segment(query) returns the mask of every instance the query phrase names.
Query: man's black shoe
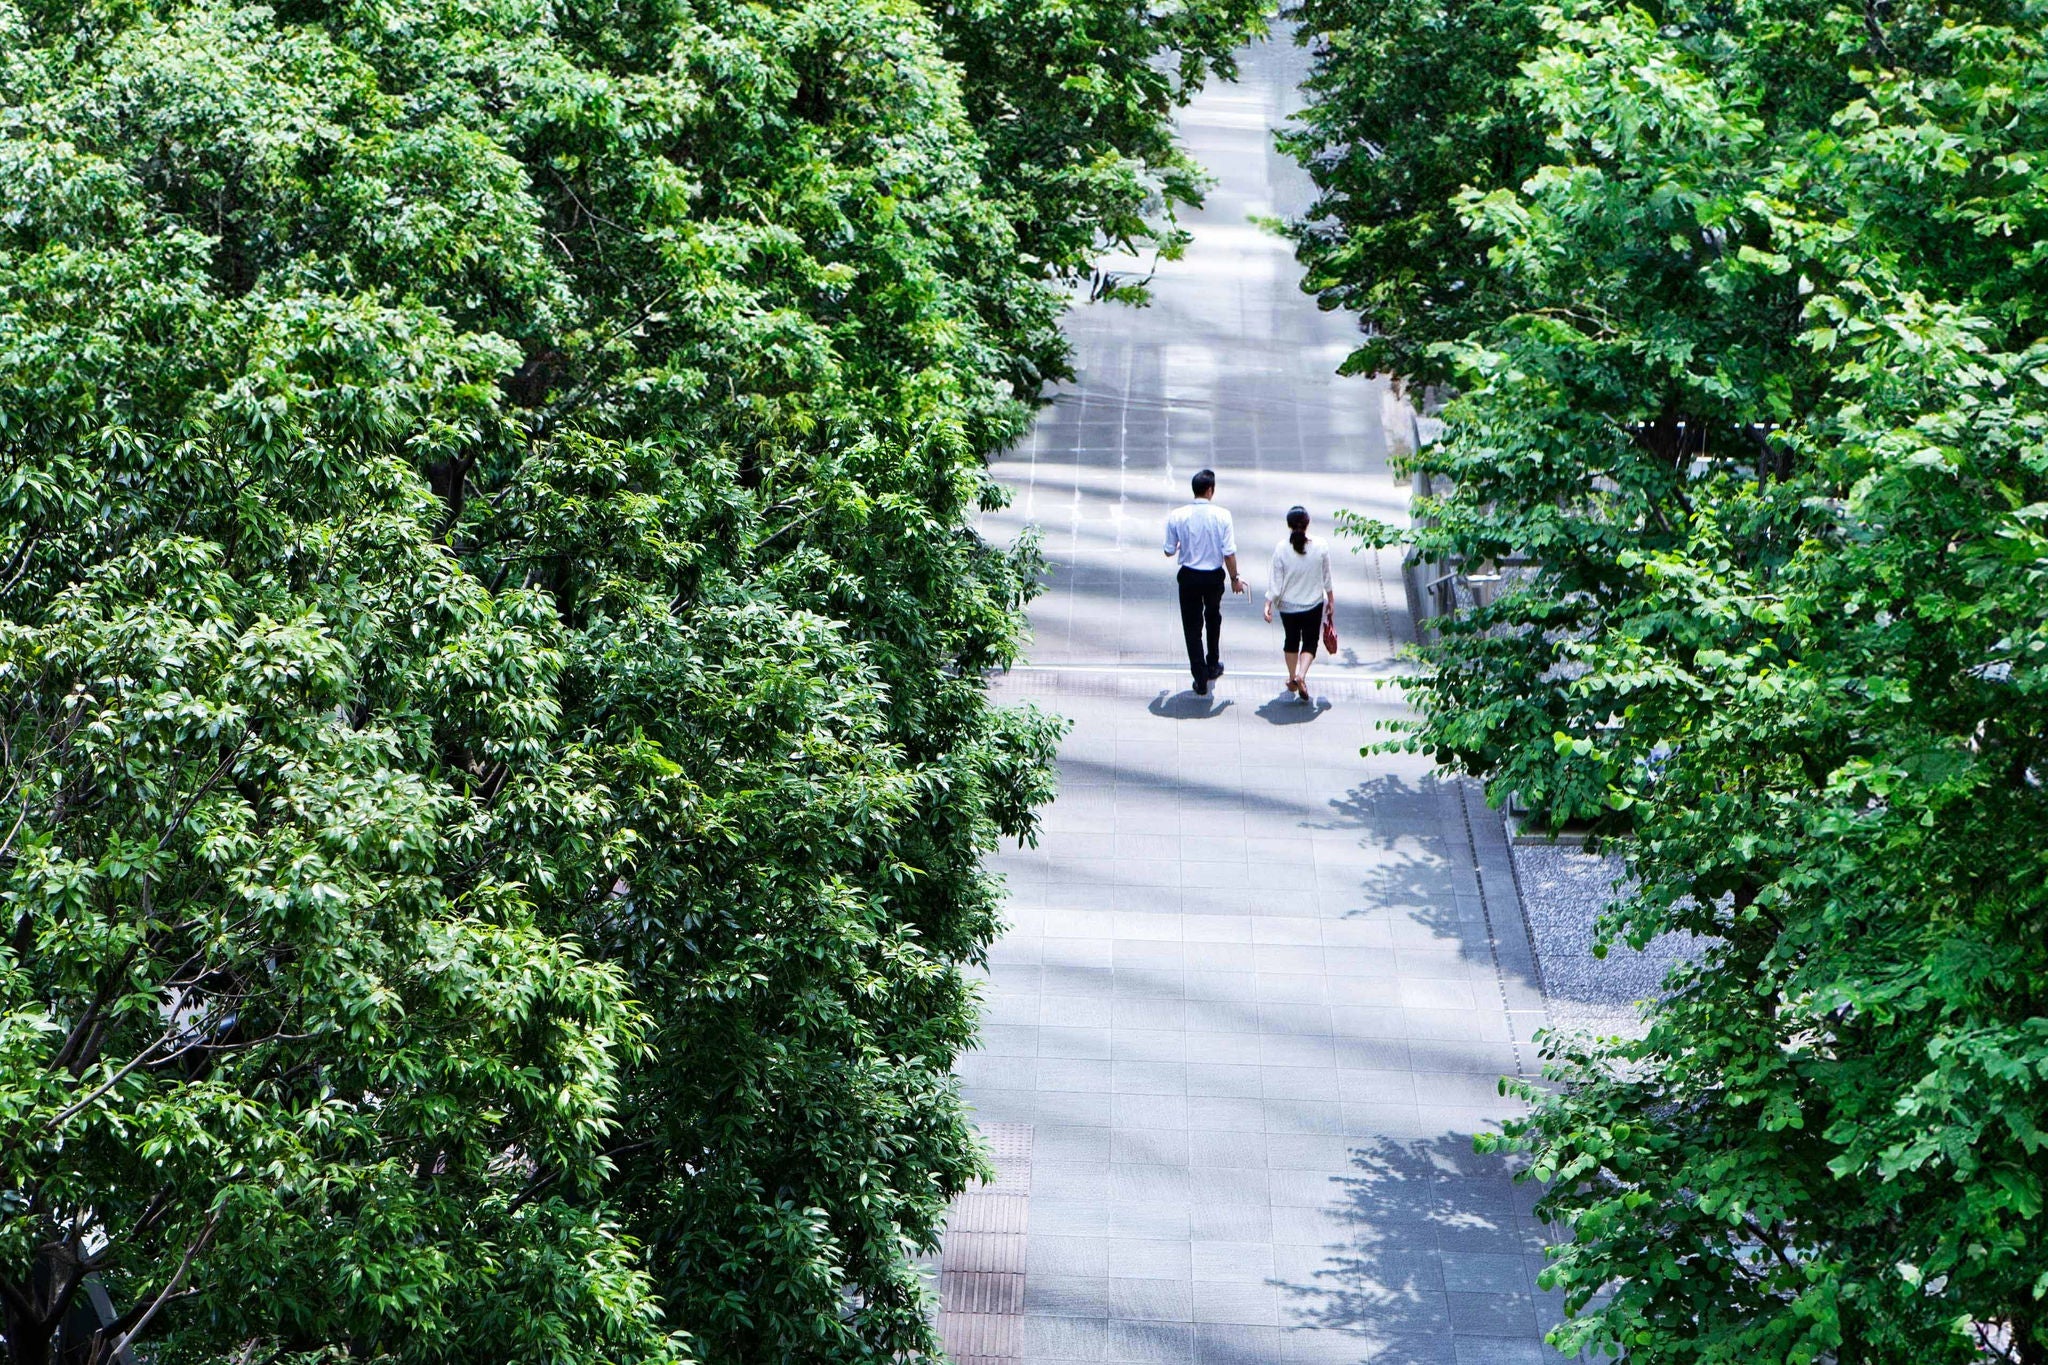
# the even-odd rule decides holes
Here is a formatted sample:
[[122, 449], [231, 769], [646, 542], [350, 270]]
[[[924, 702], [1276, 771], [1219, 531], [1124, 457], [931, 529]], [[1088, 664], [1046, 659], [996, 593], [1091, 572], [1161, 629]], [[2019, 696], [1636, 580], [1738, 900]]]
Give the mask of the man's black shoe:
[[1207, 696], [1209, 691], [1209, 683], [1206, 679], [1196, 678], [1193, 683], [1192, 689], [1196, 696]]
[[1209, 676], [1211, 680], [1219, 678], [1225, 673], [1225, 667], [1221, 662], [1217, 662], [1210, 665], [1210, 671]]

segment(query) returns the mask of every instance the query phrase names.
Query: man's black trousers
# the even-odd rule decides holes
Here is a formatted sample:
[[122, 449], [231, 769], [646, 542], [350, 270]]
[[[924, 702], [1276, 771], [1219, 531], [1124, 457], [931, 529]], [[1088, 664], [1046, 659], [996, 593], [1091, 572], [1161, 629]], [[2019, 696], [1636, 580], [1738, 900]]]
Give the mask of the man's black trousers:
[[[1179, 605], [1191, 673], [1197, 682], [1206, 682], [1213, 676], [1220, 661], [1221, 604], [1226, 584], [1225, 570], [1221, 567], [1205, 570], [1182, 567], [1178, 573]], [[1206, 649], [1203, 636], [1205, 625], [1207, 633]]]

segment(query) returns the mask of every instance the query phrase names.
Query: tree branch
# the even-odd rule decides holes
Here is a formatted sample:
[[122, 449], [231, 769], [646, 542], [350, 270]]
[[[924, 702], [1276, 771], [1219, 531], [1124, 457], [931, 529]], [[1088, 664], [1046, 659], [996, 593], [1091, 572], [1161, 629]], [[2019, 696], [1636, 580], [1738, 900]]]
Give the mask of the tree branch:
[[117, 1358], [126, 1350], [166, 1302], [176, 1294], [194, 1259], [212, 1239], [222, 1218], [222, 1210], [216, 1206], [199, 1234], [187, 1248], [175, 1273], [143, 1313], [137, 1322], [118, 1339], [107, 1354]]

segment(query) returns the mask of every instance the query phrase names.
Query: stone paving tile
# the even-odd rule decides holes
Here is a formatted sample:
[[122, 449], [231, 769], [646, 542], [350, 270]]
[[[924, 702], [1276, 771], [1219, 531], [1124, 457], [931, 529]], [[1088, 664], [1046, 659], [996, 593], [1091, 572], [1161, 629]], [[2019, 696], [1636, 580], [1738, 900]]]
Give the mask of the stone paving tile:
[[[1281, 694], [1277, 631], [1256, 617], [1268, 558], [1289, 503], [1309, 505], [1323, 534], [1336, 507], [1399, 519], [1407, 492], [1386, 466], [1382, 384], [1333, 376], [1356, 333], [1299, 293], [1287, 245], [1248, 220], [1305, 206], [1306, 181], [1271, 148], [1268, 131], [1292, 109], [1303, 58], [1284, 38], [1246, 54], [1241, 84], [1206, 92], [1182, 119], [1189, 145], [1219, 178], [1184, 260], [1160, 266], [1150, 309], [1077, 308], [1070, 319], [1078, 380], [1058, 392], [1026, 442], [996, 467], [1016, 497], [983, 526], [998, 541], [1037, 526], [1054, 567], [1048, 592], [1034, 604], [1031, 661], [998, 683], [998, 695], [1068, 716], [1060, 789], [1037, 848], [1004, 851], [993, 864], [1009, 880], [1008, 932], [989, 954], [982, 1044], [958, 1069], [981, 1119], [1033, 1125], [1023, 1351], [1033, 1365], [1481, 1362], [1500, 1365], [1551, 1359], [1539, 1338], [1558, 1310], [1533, 1287], [1544, 1241], [1503, 1162], [1472, 1153], [1470, 1137], [1508, 1114], [1497, 1079], [1534, 1065], [1527, 1039], [1544, 1017], [1502, 837], [1460, 784], [1437, 781], [1416, 755], [1359, 754], [1401, 710], [1393, 653], [1411, 634], [1395, 561], [1334, 542], [1343, 654], [1316, 665], [1314, 707]], [[1217, 468], [1254, 595], [1227, 600], [1223, 647], [1230, 671], [1207, 699], [1187, 693], [1171, 570], [1156, 549], [1163, 519], [1199, 465]]]

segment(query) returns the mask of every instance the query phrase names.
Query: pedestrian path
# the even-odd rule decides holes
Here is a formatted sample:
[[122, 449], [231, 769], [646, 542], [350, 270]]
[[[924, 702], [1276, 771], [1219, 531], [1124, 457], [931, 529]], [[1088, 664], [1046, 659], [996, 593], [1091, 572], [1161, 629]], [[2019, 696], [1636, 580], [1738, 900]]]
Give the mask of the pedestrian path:
[[[1506, 1113], [1495, 1079], [1535, 1070], [1528, 1039], [1543, 1017], [1503, 837], [1465, 784], [1436, 780], [1421, 757], [1359, 755], [1402, 708], [1392, 656], [1411, 631], [1394, 556], [1340, 547], [1335, 557], [1343, 654], [1316, 666], [1312, 707], [1285, 695], [1278, 628], [1258, 621], [1259, 590], [1288, 505], [1303, 502], [1327, 535], [1335, 507], [1402, 517], [1406, 491], [1387, 469], [1381, 384], [1333, 376], [1355, 334], [1300, 293], [1288, 246], [1255, 220], [1299, 212], [1310, 199], [1305, 177], [1272, 149], [1269, 130], [1292, 110], [1304, 58], [1282, 38], [1246, 54], [1241, 83], [1206, 92], [1182, 119], [1185, 138], [1219, 181], [1184, 260], [1160, 267], [1150, 309], [1079, 308], [1071, 320], [1079, 373], [998, 471], [1016, 499], [983, 528], [999, 540], [1036, 525], [1054, 566], [1049, 593], [1034, 606], [1031, 660], [999, 683], [1000, 697], [1060, 711], [1074, 722], [1060, 759], [1061, 789], [1038, 847], [1003, 852], [1012, 926], [991, 952], [982, 1047], [960, 1064], [969, 1101], [1015, 1161], [988, 1244], [1021, 1246], [1022, 1295], [983, 1302], [974, 1359], [1056, 1362], [1482, 1362], [1505, 1365], [1548, 1358], [1538, 1342], [1555, 1309], [1534, 1291], [1541, 1237], [1501, 1160], [1473, 1155], [1470, 1138]], [[1159, 551], [1161, 521], [1202, 465], [1216, 468], [1254, 593], [1225, 601], [1225, 677], [1207, 699], [1188, 693], [1171, 568]]]

